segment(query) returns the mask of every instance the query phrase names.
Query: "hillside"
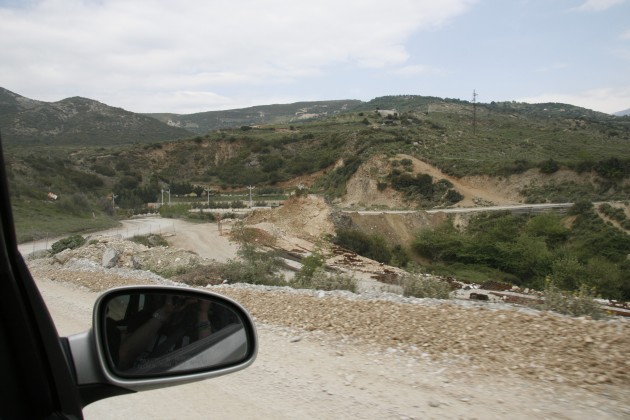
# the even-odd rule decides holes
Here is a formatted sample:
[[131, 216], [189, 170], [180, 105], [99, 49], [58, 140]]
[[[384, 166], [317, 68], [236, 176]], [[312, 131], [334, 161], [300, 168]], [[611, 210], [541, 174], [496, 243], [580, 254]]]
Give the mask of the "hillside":
[[159, 114], [145, 114], [171, 126], [184, 128], [198, 134], [205, 134], [211, 131], [222, 129], [265, 124], [285, 124], [303, 121], [323, 119], [330, 116], [350, 111], [363, 103], [357, 100], [337, 100], [335, 101], [301, 102], [289, 104], [283, 104], [256, 106], [247, 108], [218, 111], [211, 111], [184, 115], [163, 113]]
[[[210, 189], [216, 193], [236, 191], [255, 185], [255, 194], [283, 194], [301, 185], [332, 200], [336, 205], [347, 208], [426, 208], [513, 203], [524, 203], [626, 200], [630, 195], [630, 117], [615, 117], [564, 104], [538, 104], [506, 103], [477, 104], [473, 121], [473, 104], [464, 101], [418, 96], [388, 96], [345, 107], [346, 101], [336, 101], [337, 111], [329, 112], [334, 105], [303, 103], [269, 107], [266, 115], [294, 115], [296, 108], [328, 109], [328, 116], [288, 123], [248, 125], [226, 128], [182, 140], [163, 140], [168, 133], [187, 134], [183, 128], [170, 127], [145, 116], [134, 114], [85, 99], [75, 98], [51, 104], [34, 101], [3, 90], [1, 105], [4, 115], [20, 121], [33, 117], [32, 125], [3, 127], [3, 142], [10, 145], [7, 160], [17, 221], [27, 226], [28, 237], [39, 237], [52, 226], [48, 220], [79, 221], [78, 226], [96, 228], [94, 215], [112, 212], [112, 192], [121, 213], [145, 212], [145, 203], [160, 201], [162, 189], [176, 196]], [[61, 198], [53, 203], [46, 197], [50, 191]], [[23, 142], [16, 143], [16, 132], [21, 132]], [[254, 115], [251, 108], [240, 115]]]
[[103, 146], [127, 144], [138, 144], [190, 137], [191, 133], [183, 129], [169, 126], [149, 117], [112, 107], [90, 99], [76, 97], [50, 103], [28, 99], [0, 87], [0, 127], [2, 131], [4, 144], [11, 146], [53, 145], [58, 146]]

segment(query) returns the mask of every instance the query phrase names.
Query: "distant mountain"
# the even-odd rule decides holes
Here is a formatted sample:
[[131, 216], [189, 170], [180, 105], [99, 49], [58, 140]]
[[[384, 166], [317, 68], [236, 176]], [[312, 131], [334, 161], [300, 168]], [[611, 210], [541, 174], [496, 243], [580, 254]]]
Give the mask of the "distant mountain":
[[630, 108], [628, 109], [614, 113], [613, 115], [618, 116], [630, 116]]
[[334, 100], [330, 101], [300, 102], [289, 104], [280, 104], [257, 106], [245, 108], [220, 111], [211, 111], [184, 115], [168, 113], [145, 114], [171, 126], [178, 127], [201, 134], [219, 129], [236, 128], [242, 126], [248, 126], [266, 124], [282, 124], [321, 119], [352, 110], [364, 102], [357, 100]]
[[4, 144], [19, 145], [46, 144], [65, 145], [113, 145], [156, 142], [190, 137], [191, 133], [181, 128], [170, 126], [149, 117], [109, 106], [93, 100], [79, 97], [74, 97], [51, 103], [29, 99], [0, 87], [0, 126]]

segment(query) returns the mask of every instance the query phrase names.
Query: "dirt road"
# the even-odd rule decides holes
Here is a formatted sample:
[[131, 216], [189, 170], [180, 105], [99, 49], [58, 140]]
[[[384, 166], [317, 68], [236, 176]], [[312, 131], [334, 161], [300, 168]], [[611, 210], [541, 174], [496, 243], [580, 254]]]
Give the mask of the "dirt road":
[[[531, 381], [511, 375], [491, 374], [481, 369], [464, 369], [461, 364], [431, 361], [429, 357], [413, 356], [395, 348], [367, 344], [348, 337], [331, 334], [320, 330], [303, 331], [257, 320], [261, 352], [252, 367], [232, 375], [187, 385], [118, 397], [94, 403], [85, 409], [86, 419], [130, 418], [143, 419], [210, 418], [239, 419], [286, 419], [305, 418], [332, 419], [347, 418], [382, 419], [459, 418], [560, 418], [564, 419], [625, 418], [630, 414], [630, 402], [605, 393], [563, 384]], [[61, 334], [66, 335], [83, 331], [90, 326], [91, 308], [97, 294], [71, 284], [39, 279], [38, 284]]]
[[[155, 234], [163, 235], [171, 245], [178, 248], [195, 252], [202, 257], [214, 259], [218, 261], [224, 261], [235, 256], [237, 247], [228, 240], [227, 236], [220, 233], [216, 224], [201, 224], [191, 223], [178, 219], [172, 219], [151, 216], [139, 218], [123, 220], [120, 227], [94, 233], [93, 235], [130, 237], [142, 235]], [[37, 251], [48, 249], [53, 243], [62, 237], [19, 244], [19, 250], [25, 256]], [[230, 221], [223, 221], [223, 232], [229, 231]]]

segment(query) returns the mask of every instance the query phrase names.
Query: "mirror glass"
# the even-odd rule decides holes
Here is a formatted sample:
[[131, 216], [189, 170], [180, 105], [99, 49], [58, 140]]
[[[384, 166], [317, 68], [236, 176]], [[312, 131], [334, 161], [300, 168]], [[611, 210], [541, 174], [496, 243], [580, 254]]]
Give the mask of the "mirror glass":
[[237, 311], [218, 298], [197, 293], [183, 294], [151, 293], [128, 293], [110, 296], [103, 306], [102, 340], [110, 367], [118, 375], [125, 377], [144, 377], [171, 373], [176, 374], [222, 367], [241, 362], [248, 356], [248, 340], [244, 325]]

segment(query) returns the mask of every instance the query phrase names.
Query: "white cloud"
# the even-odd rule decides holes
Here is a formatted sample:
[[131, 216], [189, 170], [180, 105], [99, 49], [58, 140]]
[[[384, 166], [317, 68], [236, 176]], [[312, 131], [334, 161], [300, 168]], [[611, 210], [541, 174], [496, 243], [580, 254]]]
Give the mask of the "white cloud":
[[597, 12], [606, 10], [617, 5], [623, 4], [627, 0], [588, 0], [580, 6], [574, 9], [578, 11], [591, 12]]
[[531, 103], [539, 103], [554, 102], [570, 104], [606, 113], [613, 113], [630, 108], [630, 85], [619, 88], [604, 88], [594, 89], [574, 94], [556, 93], [551, 93], [517, 99], [520, 101]]
[[[289, 0], [216, 0], [211, 2], [204, 0], [157, 1], [141, 0], [41, 0], [20, 8], [0, 7], [0, 49], [3, 53], [0, 68], [3, 86], [25, 95], [37, 93], [36, 99], [50, 100], [70, 95], [88, 96], [108, 103], [110, 97], [123, 97], [126, 91], [140, 96], [128, 101], [131, 110], [141, 112], [172, 110], [173, 104], [196, 101], [182, 101], [181, 92], [199, 92], [200, 110], [206, 109], [219, 98], [229, 99], [225, 89], [291, 84], [339, 65], [374, 68], [404, 67], [409, 57], [405, 44], [412, 34], [425, 29], [435, 28], [469, 9], [475, 0], [390, 0], [386, 2], [373, 0], [351, 1], [321, 0], [306, 3]], [[210, 103], [206, 106], [202, 101], [208, 94]]]
[[428, 67], [423, 65], [411, 65], [407, 66], [404, 66], [394, 70], [390, 73], [401, 76], [415, 76], [429, 72], [432, 70]]

